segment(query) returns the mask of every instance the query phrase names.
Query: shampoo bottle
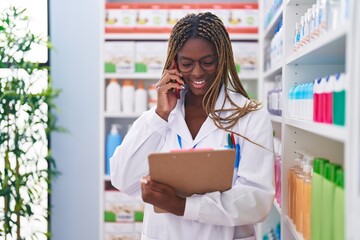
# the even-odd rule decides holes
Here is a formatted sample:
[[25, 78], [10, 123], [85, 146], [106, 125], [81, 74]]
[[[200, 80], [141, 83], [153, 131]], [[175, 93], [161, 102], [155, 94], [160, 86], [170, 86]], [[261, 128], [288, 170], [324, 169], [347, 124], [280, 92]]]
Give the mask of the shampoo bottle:
[[334, 203], [335, 181], [335, 176], [336, 170], [341, 166], [331, 163], [325, 163], [324, 170], [323, 188], [322, 195], [322, 214], [321, 225], [322, 223], [321, 230], [321, 240], [338, 240], [334, 238], [333, 231], [334, 227], [333, 223], [334, 219], [333, 208], [334, 210]]
[[116, 79], [111, 79], [109, 83], [106, 88], [106, 108], [105, 106], [106, 111], [111, 112], [120, 112], [121, 110], [121, 89], [120, 85]]
[[345, 238], [344, 211], [345, 213], [344, 190], [344, 172], [342, 168], [336, 170], [336, 184], [335, 188], [334, 207], [334, 239], [339, 240], [344, 240]]
[[346, 100], [345, 81], [346, 75], [343, 73], [339, 73], [341, 74], [337, 74], [336, 79], [334, 83], [333, 100], [333, 107], [332, 111], [333, 115], [333, 123], [336, 125], [344, 126], [345, 124], [345, 118]]
[[311, 238], [311, 197], [312, 181], [311, 170], [312, 172], [312, 167], [309, 163], [304, 166], [304, 176], [303, 203], [303, 236], [305, 240], [310, 240]]
[[106, 156], [105, 169], [105, 173], [106, 175], [110, 175], [110, 159], [114, 153], [115, 149], [122, 143], [122, 137], [120, 133], [119, 132], [120, 127], [121, 129], [121, 125], [115, 124], [113, 124], [112, 123], [110, 132], [107, 137], [106, 148]]
[[321, 207], [322, 205], [322, 187], [324, 167], [325, 163], [330, 162], [326, 159], [322, 158], [315, 158], [313, 162], [313, 171], [312, 182], [311, 205], [311, 239], [322, 239], [321, 236], [322, 209]]
[[148, 99], [147, 98], [147, 92], [144, 87], [144, 83], [140, 81], [141, 82], [138, 82], [137, 88], [135, 91], [135, 113], [141, 113], [147, 110]]

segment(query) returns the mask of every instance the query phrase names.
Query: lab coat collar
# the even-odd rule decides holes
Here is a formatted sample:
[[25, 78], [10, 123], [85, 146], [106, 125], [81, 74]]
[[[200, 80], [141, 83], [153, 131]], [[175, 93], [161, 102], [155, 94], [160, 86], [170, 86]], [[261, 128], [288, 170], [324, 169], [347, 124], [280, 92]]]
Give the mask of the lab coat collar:
[[[218, 129], [211, 118], [210, 119], [209, 115], [201, 127], [195, 139], [193, 140], [190, 132], [187, 126], [185, 121], [184, 106], [185, 91], [182, 91], [181, 97], [178, 101], [176, 106], [171, 113], [169, 117], [169, 126], [171, 130], [180, 136], [182, 140], [188, 143], [189, 145], [194, 146], [196, 145], [203, 139], [214, 131]], [[220, 109], [222, 107], [225, 96], [225, 88], [226, 87], [222, 86], [217, 100], [215, 106], [216, 109]], [[229, 108], [230, 106], [229, 100], [225, 102], [224, 108]], [[224, 117], [230, 112], [221, 112], [219, 116]]]

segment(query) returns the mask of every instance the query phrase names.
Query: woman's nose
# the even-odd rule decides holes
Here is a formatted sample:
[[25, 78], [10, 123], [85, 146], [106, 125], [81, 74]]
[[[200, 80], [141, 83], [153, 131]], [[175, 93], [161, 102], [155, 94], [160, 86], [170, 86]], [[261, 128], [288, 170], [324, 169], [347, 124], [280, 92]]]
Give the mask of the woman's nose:
[[194, 62], [194, 67], [191, 73], [193, 74], [191, 75], [199, 76], [203, 75], [205, 71], [203, 70], [199, 62]]

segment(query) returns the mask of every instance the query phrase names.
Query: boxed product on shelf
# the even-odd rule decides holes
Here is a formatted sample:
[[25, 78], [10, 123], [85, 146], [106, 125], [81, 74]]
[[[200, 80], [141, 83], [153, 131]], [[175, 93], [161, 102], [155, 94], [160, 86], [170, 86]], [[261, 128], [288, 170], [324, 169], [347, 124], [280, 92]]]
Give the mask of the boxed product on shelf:
[[141, 200], [129, 196], [124, 193], [117, 191], [105, 191], [105, 222], [124, 223], [128, 223], [141, 222], [143, 217], [143, 204]]
[[135, 65], [135, 73], [161, 73], [165, 64], [167, 47], [167, 42], [152, 42], [140, 41], [136, 43], [135, 48], [136, 50]]
[[258, 52], [258, 43], [254, 42], [232, 42], [233, 53], [237, 71], [239, 73], [243, 76], [257, 76], [258, 70], [258, 62], [257, 58]]
[[115, 5], [111, 5], [107, 6], [105, 14], [105, 27], [111, 27], [130, 28], [134, 28], [136, 25], [137, 14], [137, 10], [133, 5], [129, 4], [117, 4]]
[[241, 8], [234, 8], [230, 10], [229, 16], [228, 27], [235, 28], [233, 27], [240, 28], [251, 28], [255, 27], [257, 28], [259, 24], [259, 12], [257, 6], [257, 5], [252, 4], [248, 4]]
[[112, 233], [108, 234], [105, 234], [105, 240], [136, 240], [141, 238], [139, 237], [134, 236], [134, 234], [121, 234]]
[[164, 6], [163, 4], [142, 4], [138, 10], [137, 14], [136, 23], [136, 27], [166, 27], [167, 23], [167, 17], [168, 11]]
[[104, 46], [105, 72], [108, 73], [113, 73], [117, 72], [122, 73], [133, 73], [135, 70], [135, 41], [107, 41]]

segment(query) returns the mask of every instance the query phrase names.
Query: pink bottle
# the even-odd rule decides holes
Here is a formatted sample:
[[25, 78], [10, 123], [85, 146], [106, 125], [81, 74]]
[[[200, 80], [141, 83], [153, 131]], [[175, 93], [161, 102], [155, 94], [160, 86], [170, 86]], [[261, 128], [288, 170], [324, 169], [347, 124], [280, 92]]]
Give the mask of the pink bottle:
[[332, 116], [333, 110], [332, 111], [333, 101], [333, 95], [334, 85], [334, 81], [336, 81], [336, 77], [333, 75], [332, 75], [328, 77], [325, 85], [324, 98], [325, 99], [324, 104], [324, 122], [327, 123], [332, 124], [333, 122]]

